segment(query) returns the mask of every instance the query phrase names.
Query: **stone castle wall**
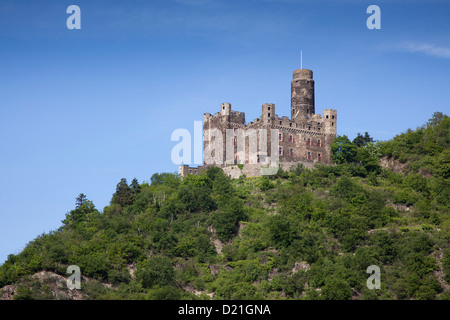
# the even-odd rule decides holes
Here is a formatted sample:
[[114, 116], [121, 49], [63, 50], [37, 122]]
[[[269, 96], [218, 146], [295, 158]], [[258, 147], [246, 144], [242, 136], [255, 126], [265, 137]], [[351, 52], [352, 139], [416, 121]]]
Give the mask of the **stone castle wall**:
[[[331, 164], [331, 144], [336, 135], [337, 111], [332, 109], [323, 109], [323, 115], [315, 114], [314, 97], [314, 80], [312, 80], [312, 71], [304, 69], [294, 71], [291, 83], [291, 119], [285, 116], [279, 117], [275, 112], [275, 105], [267, 103], [262, 105], [261, 117], [245, 124], [245, 113], [232, 110], [230, 103], [221, 103], [220, 111], [212, 115], [206, 112], [203, 116], [204, 148], [206, 153], [210, 144], [215, 143], [217, 139], [222, 138], [222, 147], [213, 151], [211, 155], [216, 159], [220, 159], [219, 163], [205, 163], [197, 173], [211, 165], [222, 167], [226, 173], [234, 177], [238, 177], [242, 174], [249, 176], [259, 176], [260, 168], [265, 165], [266, 156], [270, 157], [276, 151], [280, 165], [285, 168], [296, 166], [300, 162], [306, 167], [311, 167], [316, 163]], [[259, 156], [251, 156], [250, 149], [250, 139], [256, 139]], [[180, 170], [180, 176], [189, 173], [195, 174], [194, 169], [184, 165]], [[278, 149], [274, 146], [272, 151], [271, 135], [276, 133], [278, 129], [277, 141]], [[246, 141], [244, 150], [239, 150], [240, 142], [236, 141]], [[235, 157], [227, 161], [227, 151]], [[267, 143], [267, 148], [261, 149], [261, 142]], [[238, 140], [241, 134], [246, 136], [245, 140]], [[216, 131], [217, 137], [207, 134]], [[245, 165], [242, 169], [238, 168], [237, 164]], [[260, 136], [265, 134], [265, 138]], [[262, 152], [266, 149], [266, 153]]]

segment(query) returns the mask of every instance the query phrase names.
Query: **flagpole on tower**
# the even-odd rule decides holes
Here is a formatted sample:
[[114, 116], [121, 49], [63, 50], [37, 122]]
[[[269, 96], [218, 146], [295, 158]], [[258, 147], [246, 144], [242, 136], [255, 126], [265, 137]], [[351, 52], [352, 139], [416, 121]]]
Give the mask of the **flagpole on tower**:
[[301, 52], [301, 69], [303, 69], [302, 66], [302, 49]]

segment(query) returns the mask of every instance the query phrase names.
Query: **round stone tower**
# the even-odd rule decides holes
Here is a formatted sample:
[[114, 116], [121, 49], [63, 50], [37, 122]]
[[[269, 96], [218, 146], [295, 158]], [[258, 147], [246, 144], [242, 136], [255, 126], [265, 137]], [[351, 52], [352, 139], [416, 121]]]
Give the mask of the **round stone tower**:
[[307, 119], [313, 114], [315, 114], [314, 89], [313, 71], [306, 69], [298, 69], [293, 72], [293, 79], [291, 82], [291, 120], [298, 122], [303, 122], [301, 121]]

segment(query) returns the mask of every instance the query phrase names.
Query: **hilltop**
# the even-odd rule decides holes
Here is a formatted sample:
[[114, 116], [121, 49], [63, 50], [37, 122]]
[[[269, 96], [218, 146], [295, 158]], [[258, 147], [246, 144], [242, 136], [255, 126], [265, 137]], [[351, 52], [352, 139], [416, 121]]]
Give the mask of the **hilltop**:
[[[376, 142], [366, 133], [351, 141], [345, 136], [338, 136], [331, 147], [335, 166], [317, 165], [311, 170], [300, 166], [289, 172], [281, 170], [274, 176], [268, 177], [229, 179], [220, 168], [211, 168], [197, 176], [189, 175], [183, 179], [172, 173], [155, 173], [148, 182], [140, 183], [135, 179], [129, 184], [125, 178], [119, 182], [110, 204], [101, 211], [82, 193], [77, 197], [74, 209], [68, 212], [59, 229], [36, 237], [18, 255], [10, 255], [0, 269], [0, 299], [339, 299], [450, 299], [450, 117], [437, 112], [424, 126], [400, 134], [388, 141]], [[81, 290], [69, 291], [65, 284], [68, 265], [79, 265], [82, 275]], [[365, 284], [369, 275], [366, 271], [370, 265], [379, 266], [381, 271], [381, 290], [369, 290]]]

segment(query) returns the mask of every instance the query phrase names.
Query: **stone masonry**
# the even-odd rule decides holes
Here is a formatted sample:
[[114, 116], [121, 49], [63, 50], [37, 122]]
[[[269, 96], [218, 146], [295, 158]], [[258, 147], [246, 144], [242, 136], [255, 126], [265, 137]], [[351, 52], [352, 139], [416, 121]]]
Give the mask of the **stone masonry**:
[[[315, 105], [313, 71], [306, 69], [298, 69], [293, 72], [293, 78], [291, 82], [291, 118], [284, 116], [280, 117], [276, 114], [275, 105], [270, 103], [263, 104], [261, 117], [245, 124], [245, 113], [232, 110], [230, 103], [221, 103], [220, 111], [212, 115], [206, 112], [203, 116], [204, 150], [208, 150], [208, 145], [214, 142], [214, 137], [207, 133], [213, 130], [220, 132], [223, 138], [221, 149], [212, 152], [220, 152], [213, 155], [223, 160], [218, 163], [204, 163], [204, 166], [195, 168], [184, 165], [180, 166], [179, 171], [180, 177], [189, 174], [198, 174], [207, 167], [212, 165], [220, 167], [233, 178], [237, 178], [243, 174], [247, 176], [261, 176], [261, 167], [266, 166], [265, 157], [271, 157], [274, 152], [278, 152], [279, 166], [286, 170], [301, 163], [306, 167], [312, 168], [315, 163], [331, 164], [331, 157], [330, 148], [332, 141], [336, 136], [337, 111], [332, 109], [323, 109], [323, 116], [315, 113]], [[249, 140], [256, 138], [258, 148], [256, 158], [254, 153], [249, 153], [250, 147]], [[278, 150], [271, 148], [271, 135], [277, 133]], [[245, 149], [239, 149], [235, 140], [243, 138]], [[261, 148], [261, 143], [267, 143], [267, 148]], [[261, 137], [261, 133], [266, 133], [267, 137]], [[234, 156], [230, 161], [230, 151]]]

